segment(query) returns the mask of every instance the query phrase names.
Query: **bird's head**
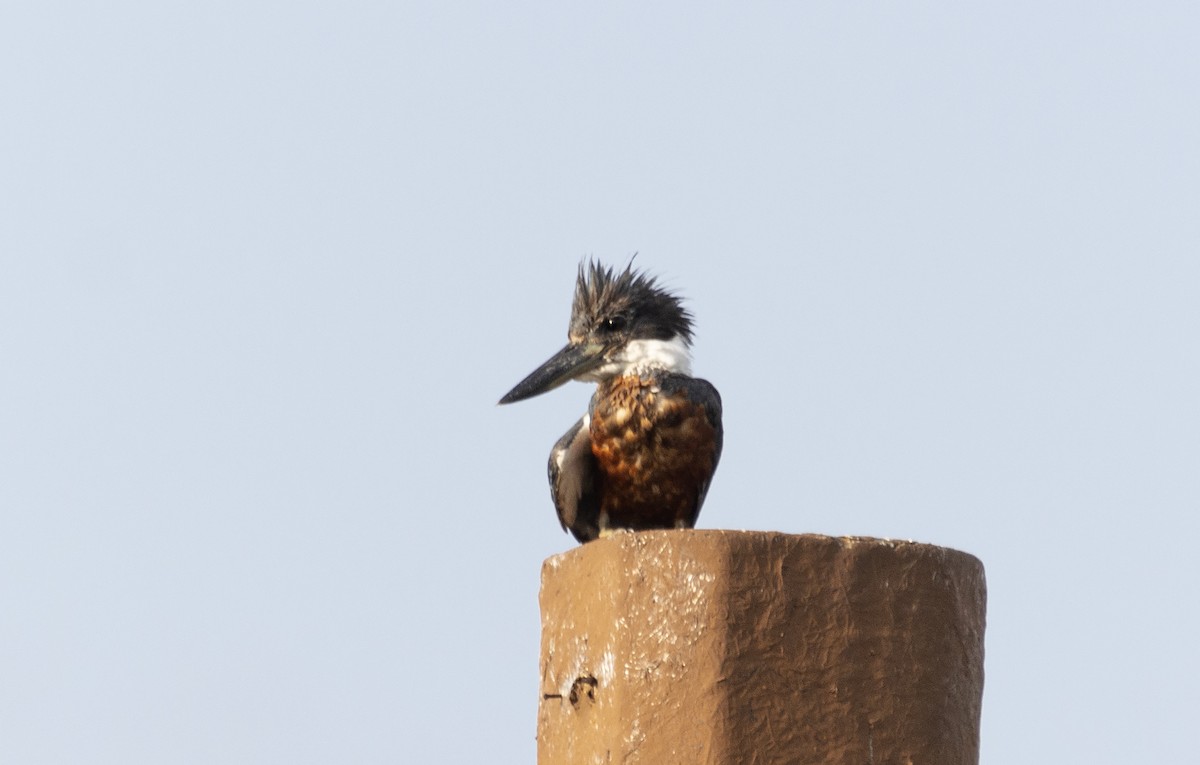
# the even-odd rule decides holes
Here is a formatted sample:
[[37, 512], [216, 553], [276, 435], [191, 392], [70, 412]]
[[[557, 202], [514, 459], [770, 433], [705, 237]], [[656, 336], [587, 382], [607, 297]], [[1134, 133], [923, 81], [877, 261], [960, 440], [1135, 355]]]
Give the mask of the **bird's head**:
[[659, 286], [655, 278], [633, 269], [631, 264], [620, 273], [594, 262], [580, 264], [568, 332], [568, 344], [505, 395], [498, 403], [505, 404], [526, 399], [551, 390], [573, 379], [600, 382], [616, 376], [658, 369], [690, 374], [692, 327], [692, 316], [683, 306], [680, 298]]

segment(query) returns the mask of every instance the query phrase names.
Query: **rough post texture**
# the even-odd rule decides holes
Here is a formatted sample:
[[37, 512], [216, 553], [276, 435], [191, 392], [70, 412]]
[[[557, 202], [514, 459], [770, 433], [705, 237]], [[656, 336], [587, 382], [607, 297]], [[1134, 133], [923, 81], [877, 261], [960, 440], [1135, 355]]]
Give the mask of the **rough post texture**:
[[970, 765], [978, 762], [978, 735], [983, 681], [984, 575], [981, 563], [971, 555], [930, 545], [885, 540], [768, 533], [687, 530], [617, 534], [547, 559], [542, 572], [541, 697], [538, 720], [538, 765], [643, 764], [647, 765], [828, 764]]

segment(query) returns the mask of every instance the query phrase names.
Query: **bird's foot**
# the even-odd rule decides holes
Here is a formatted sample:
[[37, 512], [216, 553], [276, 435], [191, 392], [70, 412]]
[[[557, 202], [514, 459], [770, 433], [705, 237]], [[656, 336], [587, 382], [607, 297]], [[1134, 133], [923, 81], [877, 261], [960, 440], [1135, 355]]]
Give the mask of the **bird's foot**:
[[599, 539], [608, 538], [620, 534], [632, 533], [631, 529], [623, 528], [611, 528], [605, 527], [600, 529], [599, 534]]

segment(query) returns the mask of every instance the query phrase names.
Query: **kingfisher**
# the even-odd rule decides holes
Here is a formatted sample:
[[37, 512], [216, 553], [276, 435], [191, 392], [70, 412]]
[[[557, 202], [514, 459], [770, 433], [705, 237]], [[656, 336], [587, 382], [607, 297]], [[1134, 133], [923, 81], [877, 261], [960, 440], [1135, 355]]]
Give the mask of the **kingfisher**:
[[693, 319], [680, 297], [659, 286], [656, 278], [633, 269], [632, 262], [620, 272], [593, 261], [579, 265], [566, 345], [499, 400], [502, 405], [531, 398], [574, 380], [598, 383], [585, 414], [557, 441], [550, 453], [548, 472], [552, 498], [561, 526], [583, 544], [620, 530], [693, 528], [721, 455], [723, 439], [721, 396], [712, 384], [691, 375]]

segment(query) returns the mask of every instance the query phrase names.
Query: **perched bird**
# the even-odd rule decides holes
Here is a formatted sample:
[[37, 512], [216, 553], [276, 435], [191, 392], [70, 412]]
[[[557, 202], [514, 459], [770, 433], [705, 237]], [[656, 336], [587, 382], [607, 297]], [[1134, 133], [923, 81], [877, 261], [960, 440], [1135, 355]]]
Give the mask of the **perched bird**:
[[721, 399], [711, 383], [691, 376], [692, 317], [679, 298], [659, 286], [655, 279], [628, 266], [620, 273], [594, 262], [579, 268], [568, 332], [569, 343], [506, 394], [498, 403], [506, 404], [530, 398], [555, 388], [572, 379], [599, 383], [586, 412], [553, 447], [548, 468], [552, 497], [561, 525], [582, 543], [618, 530], [693, 528], [721, 454], [723, 436]]

